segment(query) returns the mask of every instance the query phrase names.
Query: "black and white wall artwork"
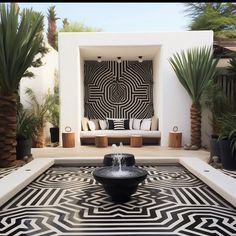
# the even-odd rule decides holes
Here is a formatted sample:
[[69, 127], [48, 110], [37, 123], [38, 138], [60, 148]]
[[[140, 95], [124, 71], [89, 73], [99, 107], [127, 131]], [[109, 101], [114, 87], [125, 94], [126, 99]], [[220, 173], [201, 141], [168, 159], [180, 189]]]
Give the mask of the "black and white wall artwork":
[[85, 61], [84, 68], [84, 89], [85, 97], [85, 116], [91, 119], [120, 118], [148, 118], [152, 116], [154, 112], [153, 109], [153, 72], [152, 61], [144, 61], [140, 63], [136, 61], [123, 61], [119, 63], [115, 61], [104, 61], [100, 62], [94, 61]]

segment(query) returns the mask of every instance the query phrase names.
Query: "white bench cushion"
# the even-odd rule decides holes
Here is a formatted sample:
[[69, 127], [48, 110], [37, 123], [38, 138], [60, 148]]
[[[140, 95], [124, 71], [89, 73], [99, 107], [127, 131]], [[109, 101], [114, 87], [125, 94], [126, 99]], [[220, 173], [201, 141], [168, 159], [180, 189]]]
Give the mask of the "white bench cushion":
[[130, 135], [141, 135], [144, 137], [156, 137], [160, 138], [161, 136], [161, 132], [157, 130], [153, 131], [152, 130], [148, 131], [140, 130], [95, 130], [93, 131], [80, 131], [80, 137], [83, 138], [88, 137], [86, 138], [91, 138], [96, 136], [97, 135], [105, 135], [109, 138], [116, 137], [121, 137], [128, 138], [132, 136]]

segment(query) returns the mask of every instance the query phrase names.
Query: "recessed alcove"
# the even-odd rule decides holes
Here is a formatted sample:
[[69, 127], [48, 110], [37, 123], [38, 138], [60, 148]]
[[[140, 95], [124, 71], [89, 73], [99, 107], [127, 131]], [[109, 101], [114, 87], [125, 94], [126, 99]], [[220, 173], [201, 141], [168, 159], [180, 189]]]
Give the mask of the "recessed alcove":
[[[153, 69], [153, 109], [154, 113], [159, 119], [159, 129], [161, 132], [161, 146], [168, 146], [168, 135], [173, 126], [177, 126], [183, 135], [182, 143], [187, 143], [190, 139], [190, 109], [191, 101], [188, 95], [178, 80], [168, 61], [169, 57], [176, 52], [194, 47], [200, 46], [213, 45], [213, 31], [188, 31], [186, 32], [167, 32], [133, 33], [111, 33], [101, 32], [87, 33], [83, 32], [75, 33], [71, 33], [65, 32], [59, 33], [59, 46], [61, 109], [61, 115], [60, 126], [63, 133], [66, 126], [70, 126], [75, 133], [76, 140], [76, 144], [79, 144], [79, 133], [81, 130], [81, 118], [85, 115], [84, 104], [85, 100], [84, 85], [84, 67], [85, 61], [95, 61], [99, 55], [103, 61], [116, 61], [117, 57], [121, 57], [122, 61], [137, 61], [140, 55], [146, 60], [152, 61]], [[204, 144], [204, 136], [207, 136], [206, 125], [204, 125], [205, 129], [202, 133], [203, 137], [203, 146]], [[209, 123], [209, 120], [204, 120], [205, 123]]]

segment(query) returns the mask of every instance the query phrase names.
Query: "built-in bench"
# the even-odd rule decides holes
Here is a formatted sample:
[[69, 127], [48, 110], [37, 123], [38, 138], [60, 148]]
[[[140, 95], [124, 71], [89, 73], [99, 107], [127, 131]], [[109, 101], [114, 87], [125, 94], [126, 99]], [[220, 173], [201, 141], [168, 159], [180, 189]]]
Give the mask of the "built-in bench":
[[93, 127], [90, 127], [90, 122], [86, 117], [82, 121], [82, 125], [83, 131], [80, 131], [80, 137], [81, 145], [95, 145], [95, 137], [99, 135], [106, 135], [108, 138], [108, 145], [117, 144], [121, 142], [124, 144], [130, 144], [130, 139], [132, 135], [141, 135], [142, 137], [143, 145], [160, 145], [161, 133], [158, 129], [158, 118], [154, 117], [151, 119], [145, 119], [141, 120], [135, 119], [131, 122], [131, 120], [126, 120], [123, 129], [119, 130], [119, 126], [117, 130], [116, 127], [120, 125], [118, 121], [110, 127], [111, 124], [106, 124], [110, 122], [101, 121], [98, 124], [98, 120], [93, 120], [95, 124], [92, 124]]
[[108, 137], [108, 141], [109, 145], [111, 145], [115, 143], [117, 144], [121, 142], [124, 144], [130, 144], [130, 139], [131, 135], [142, 135], [143, 139], [143, 144], [146, 145], [160, 145], [161, 133], [161, 132], [157, 130], [153, 131], [133, 130], [97, 130], [93, 131], [81, 131], [80, 133], [80, 137], [81, 145], [95, 145], [95, 139], [96, 135], [105, 135]]

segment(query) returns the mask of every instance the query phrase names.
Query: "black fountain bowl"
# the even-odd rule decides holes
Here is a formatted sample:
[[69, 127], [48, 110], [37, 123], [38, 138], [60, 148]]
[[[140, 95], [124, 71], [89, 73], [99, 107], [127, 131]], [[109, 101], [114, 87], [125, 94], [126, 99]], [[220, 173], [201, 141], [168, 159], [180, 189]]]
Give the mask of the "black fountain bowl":
[[122, 157], [122, 163], [121, 163], [122, 165], [131, 166], [135, 165], [135, 159], [133, 154], [125, 153], [110, 153], [112, 154], [108, 154], [104, 155], [103, 164], [105, 166], [111, 166], [115, 163], [113, 163], [114, 158], [118, 155], [121, 155]]
[[[126, 202], [130, 200], [130, 196], [136, 192], [139, 184], [145, 180], [147, 176], [147, 171], [139, 168], [137, 167], [122, 167], [122, 172], [118, 172], [118, 168], [110, 167], [102, 167], [97, 169], [93, 172], [93, 174], [94, 178], [100, 183], [102, 184], [107, 194], [111, 196], [113, 202], [120, 203]], [[117, 174], [122, 173], [119, 175]]]

